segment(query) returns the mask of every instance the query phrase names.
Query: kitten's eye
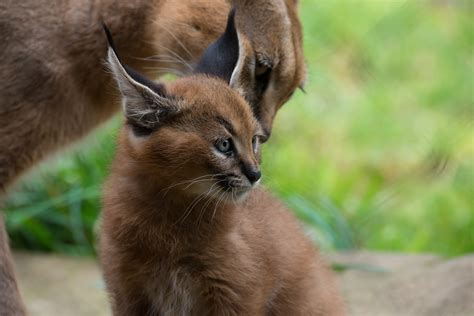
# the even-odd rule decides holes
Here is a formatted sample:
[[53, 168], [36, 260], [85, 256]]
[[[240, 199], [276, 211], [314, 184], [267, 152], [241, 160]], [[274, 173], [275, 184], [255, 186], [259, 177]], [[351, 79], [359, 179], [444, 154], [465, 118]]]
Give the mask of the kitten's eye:
[[223, 153], [228, 154], [232, 151], [232, 141], [229, 137], [229, 139], [224, 139], [220, 140], [216, 143], [216, 147], [219, 151]]

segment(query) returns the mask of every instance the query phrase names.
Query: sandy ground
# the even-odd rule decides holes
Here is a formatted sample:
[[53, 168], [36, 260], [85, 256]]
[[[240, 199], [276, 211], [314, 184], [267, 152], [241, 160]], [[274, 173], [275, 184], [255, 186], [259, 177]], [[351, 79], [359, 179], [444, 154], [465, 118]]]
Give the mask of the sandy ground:
[[[438, 316], [474, 315], [474, 255], [445, 260], [433, 255], [410, 255], [386, 253], [363, 252], [358, 252], [331, 254], [326, 256], [341, 270], [338, 275], [340, 286], [347, 303], [349, 315], [372, 316], [397, 315]], [[16, 253], [15, 258], [22, 292], [31, 315], [43, 316], [60, 315], [64, 316], [75, 315], [111, 315], [107, 306], [107, 298], [97, 263], [92, 259], [66, 257], [62, 256], [26, 253]]]

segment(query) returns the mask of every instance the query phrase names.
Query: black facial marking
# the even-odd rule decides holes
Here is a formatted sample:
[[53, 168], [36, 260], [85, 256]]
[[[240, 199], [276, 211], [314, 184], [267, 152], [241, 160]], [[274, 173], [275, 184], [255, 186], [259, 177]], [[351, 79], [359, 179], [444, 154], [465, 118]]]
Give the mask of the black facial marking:
[[221, 175], [217, 176], [218, 184], [221, 188], [227, 191], [229, 191], [233, 188], [237, 187], [236, 183], [240, 177], [237, 174], [231, 173], [223, 175]]
[[218, 123], [224, 126], [229, 133], [234, 136], [236, 135], [235, 130], [230, 122], [224, 118], [220, 116], [216, 116], [216, 118], [215, 118]]
[[226, 29], [223, 35], [207, 48], [195, 69], [195, 73], [201, 73], [219, 77], [228, 82], [229, 82], [239, 57], [239, 44], [237, 32], [235, 25], [235, 9], [232, 9], [229, 14]]
[[263, 95], [267, 88], [270, 81], [271, 73], [272, 68], [265, 68], [265, 69], [262, 73], [258, 74], [256, 74], [255, 79], [255, 92], [258, 100], [262, 99]]
[[272, 71], [273, 67], [273, 63], [270, 58], [262, 54], [257, 54], [256, 66], [255, 73], [255, 83], [256, 81], [255, 92], [258, 100], [261, 99], [269, 84]]
[[149, 136], [152, 132], [153, 134], [154, 129], [145, 127], [135, 124], [132, 123], [134, 122], [127, 122], [131, 127], [134, 135], [138, 137], [140, 137]]

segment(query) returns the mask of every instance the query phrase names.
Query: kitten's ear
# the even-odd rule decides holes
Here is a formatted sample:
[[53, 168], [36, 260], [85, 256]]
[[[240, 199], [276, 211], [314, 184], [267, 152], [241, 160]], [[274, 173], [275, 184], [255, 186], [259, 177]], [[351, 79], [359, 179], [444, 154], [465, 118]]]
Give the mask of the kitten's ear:
[[109, 43], [108, 52], [108, 65], [117, 83], [123, 98], [122, 102], [124, 114], [127, 120], [132, 126], [151, 131], [156, 128], [162, 120], [178, 112], [179, 101], [172, 97], [167, 95], [165, 87], [163, 84], [153, 82], [141, 74], [129, 67], [121, 63], [114, 45], [111, 34], [107, 27], [103, 25]]
[[201, 73], [219, 77], [226, 81], [228, 83], [230, 83], [232, 75], [239, 59], [239, 40], [235, 24], [235, 9], [232, 9], [229, 14], [226, 29], [223, 35], [210, 45], [203, 54], [194, 71], [196, 73]]

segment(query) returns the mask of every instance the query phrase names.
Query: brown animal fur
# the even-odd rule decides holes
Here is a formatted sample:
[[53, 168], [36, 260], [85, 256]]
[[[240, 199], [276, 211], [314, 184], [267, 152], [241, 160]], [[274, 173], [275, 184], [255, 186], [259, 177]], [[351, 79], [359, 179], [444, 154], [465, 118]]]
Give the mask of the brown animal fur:
[[[113, 115], [118, 109], [119, 100], [114, 93], [109, 76], [104, 73], [102, 61], [107, 53], [100, 22], [104, 21], [112, 31], [125, 61], [132, 66], [151, 75], [158, 74], [147, 67], [163, 68], [159, 72], [187, 71], [186, 63], [193, 64], [205, 48], [223, 29], [230, 3], [224, 0], [143, 0], [127, 1], [105, 0], [74, 0], [65, 1], [23, 0], [0, 2], [0, 135], [0, 195], [4, 194], [20, 176], [48, 155], [79, 139]], [[236, 0], [232, 2], [239, 8], [237, 20], [242, 30], [241, 36], [246, 39], [246, 55], [241, 76], [236, 77], [235, 85], [253, 104], [254, 110], [269, 135], [275, 112], [304, 78], [304, 64], [302, 56], [300, 27], [296, 12], [296, 0], [266, 0], [254, 1]], [[23, 315], [11, 262], [4, 225], [0, 220], [0, 315]], [[265, 93], [256, 95], [253, 65], [257, 54], [266, 64], [257, 63], [257, 74], [266, 71], [267, 64], [272, 67], [270, 84]], [[155, 55], [161, 56], [151, 61], [146, 58]], [[181, 58], [185, 63], [175, 61]]]
[[[297, 222], [281, 204], [261, 187], [251, 191], [245, 201], [236, 203], [212, 187], [215, 181], [211, 179], [191, 185], [191, 180], [209, 173], [208, 164], [219, 170], [208, 141], [214, 135], [222, 134], [222, 127], [215, 123], [217, 115], [226, 119], [234, 126], [239, 142], [249, 142], [257, 127], [245, 103], [221, 82], [207, 78], [191, 78], [180, 80], [169, 87], [170, 94], [183, 96], [186, 107], [185, 114], [166, 124], [148, 138], [144, 139], [134, 137], [129, 126], [125, 126], [120, 135], [117, 155], [104, 191], [104, 202], [101, 241], [101, 260], [107, 285], [113, 301], [114, 314], [120, 315], [341, 315], [343, 308], [329, 271], [319, 258], [311, 242], [303, 235]], [[209, 190], [207, 197], [194, 204], [198, 195]], [[246, 146], [243, 157], [251, 155], [251, 146]]]
[[[112, 68], [124, 96], [124, 108], [127, 121], [120, 134], [117, 154], [104, 191], [100, 256], [115, 315], [342, 315], [344, 308], [328, 269], [320, 259], [314, 247], [302, 232], [296, 220], [284, 206], [262, 188], [254, 188], [259, 175], [260, 152], [257, 139], [262, 133], [260, 125], [255, 119], [250, 106], [222, 80], [202, 75], [179, 79], [165, 88], [160, 84], [153, 92], [130, 78], [111, 51], [109, 56]], [[214, 147], [222, 140], [233, 144], [230, 151], [224, 154]], [[136, 132], [137, 125], [153, 128], [145, 135]], [[157, 114], [148, 116], [149, 110]]]
[[[189, 71], [185, 63], [194, 64], [207, 45], [218, 36], [224, 27], [229, 5], [225, 0], [186, 0], [176, 1], [154, 0], [119, 1], [105, 0], [94, 2], [89, 0], [65, 1], [54, 3], [32, 0], [0, 2], [0, 39], [2, 47], [0, 51], [0, 77], [3, 83], [0, 88], [0, 190], [4, 190], [26, 170], [50, 153], [82, 137], [117, 111], [119, 100], [114, 96], [110, 78], [104, 71], [102, 62], [105, 57], [106, 47], [100, 21], [104, 21], [111, 30], [124, 60], [129, 65], [149, 75], [160, 73], [178, 71]], [[242, 75], [235, 79], [235, 87], [250, 99], [265, 131], [269, 134], [275, 113], [304, 78], [304, 64], [302, 56], [300, 27], [296, 14], [296, 5], [291, 1], [266, 0], [262, 1], [235, 1], [238, 10], [237, 20], [246, 51], [242, 56], [244, 69]], [[247, 69], [255, 64], [256, 54], [272, 68], [272, 76], [268, 89], [263, 95], [253, 96], [255, 69]], [[148, 60], [149, 56], [160, 56], [152, 61]]]

